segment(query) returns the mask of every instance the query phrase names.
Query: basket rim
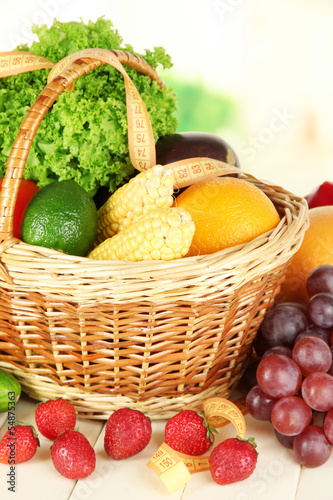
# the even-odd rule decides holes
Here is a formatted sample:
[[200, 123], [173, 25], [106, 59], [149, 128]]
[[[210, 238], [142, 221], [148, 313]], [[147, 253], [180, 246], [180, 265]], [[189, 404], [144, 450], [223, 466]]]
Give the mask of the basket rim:
[[[248, 253], [255, 250], [269, 241], [279, 240], [280, 232], [281, 227], [286, 226], [288, 231], [299, 229], [294, 226], [295, 216], [290, 224], [282, 217], [278, 226], [256, 237], [251, 241], [220, 250], [211, 254], [204, 254], [193, 256], [184, 257], [168, 261], [154, 260], [141, 261], [133, 262], [129, 261], [108, 259], [102, 260], [92, 259], [85, 256], [79, 256], [67, 254], [53, 249], [37, 245], [32, 245], [12, 237], [12, 244], [2, 253], [10, 252], [16, 248], [22, 248], [22, 250], [31, 250], [40, 253], [45, 258], [57, 258], [77, 265], [83, 263], [86, 265], [105, 267], [105, 263], [122, 266], [122, 263], [126, 262], [126, 266], [135, 268], [140, 267], [146, 267], [148, 263], [151, 267], [160, 267], [161, 263], [166, 263], [171, 266], [178, 267], [179, 263], [190, 262], [208, 262], [217, 258], [220, 260], [243, 250], [244, 249]], [[255, 178], [251, 175], [242, 173], [242, 177], [246, 178], [250, 181], [254, 179], [255, 181], [272, 188], [276, 187], [287, 195], [291, 195], [294, 199], [295, 205], [298, 204], [303, 214], [300, 220], [306, 223], [307, 218], [308, 206], [305, 198], [296, 196], [280, 187]]]
[[[99, 260], [65, 254], [55, 250], [28, 244], [18, 240], [13, 240], [11, 245], [5, 248], [1, 256], [2, 264], [7, 271], [11, 286], [17, 286], [20, 282], [25, 288], [29, 279], [38, 281], [43, 273], [59, 278], [53, 281], [59, 286], [69, 279], [74, 287], [76, 282], [83, 286], [85, 282], [94, 282], [97, 290], [111, 278], [121, 286], [124, 281], [132, 282], [134, 289], [144, 284], [143, 296], [153, 296], [153, 283], [166, 283], [168, 291], [177, 289], [177, 283], [187, 281], [188, 287], [209, 277], [218, 287], [218, 279], [226, 275], [251, 270], [257, 266], [261, 266], [262, 274], [269, 272], [274, 268], [285, 265], [301, 243], [308, 224], [308, 205], [304, 198], [296, 196], [280, 187], [265, 183], [246, 174], [241, 174], [253, 182], [264, 187], [268, 195], [272, 197], [276, 196], [285, 212], [278, 226], [246, 243], [209, 254], [181, 258], [168, 261], [152, 260], [133, 262], [122, 260]], [[49, 284], [45, 289], [54, 289], [55, 284]]]

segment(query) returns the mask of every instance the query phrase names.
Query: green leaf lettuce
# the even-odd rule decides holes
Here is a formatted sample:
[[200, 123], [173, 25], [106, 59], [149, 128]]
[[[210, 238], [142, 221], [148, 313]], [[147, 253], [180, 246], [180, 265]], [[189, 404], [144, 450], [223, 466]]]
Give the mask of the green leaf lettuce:
[[[107, 186], [111, 192], [124, 183], [135, 171], [130, 161], [128, 148], [126, 102], [123, 76], [115, 69], [108, 65], [96, 69], [76, 80], [74, 90], [62, 93], [43, 119], [32, 145], [25, 168], [24, 177], [35, 180], [41, 187], [55, 180], [74, 179], [93, 195], [100, 186]], [[45, 57], [55, 63], [69, 54], [82, 49], [95, 47], [109, 49], [121, 49], [136, 53], [130, 45], [123, 45], [123, 41], [111, 22], [103, 17], [93, 22], [69, 22], [65, 23], [54, 20], [52, 27], [34, 25], [32, 30], [39, 38], [29, 46], [25, 45], [20, 46], [15, 50], [27, 50]], [[47, 83], [48, 69], [33, 71], [0, 79], [0, 178], [4, 175], [6, 162], [20, 125], [28, 110]], [[144, 100], [151, 120], [155, 141], [162, 135], [175, 132], [177, 128], [176, 107], [176, 95], [170, 87], [162, 89], [148, 77], [127, 68], [125, 68]], [[146, 50], [146, 54], [141, 54], [150, 65], [158, 71], [159, 66], [164, 69], [172, 67], [170, 58], [162, 47], [157, 47], [152, 51]]]

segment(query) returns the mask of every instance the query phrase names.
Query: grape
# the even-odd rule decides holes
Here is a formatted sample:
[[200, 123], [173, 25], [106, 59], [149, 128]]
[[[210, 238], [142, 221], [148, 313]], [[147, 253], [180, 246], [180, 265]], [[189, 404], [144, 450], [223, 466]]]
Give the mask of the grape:
[[312, 468], [317, 467], [325, 463], [329, 458], [331, 453], [332, 445], [328, 440], [322, 428], [315, 425], [309, 425], [303, 432], [295, 436], [293, 443], [293, 451], [298, 462], [304, 466]]
[[306, 303], [304, 302], [283, 302], [275, 304], [275, 307], [285, 306], [289, 306], [294, 307], [300, 310], [306, 315]]
[[331, 339], [330, 340], [332, 346], [333, 344], [333, 331], [332, 329], [331, 335]]
[[247, 392], [251, 390], [256, 384], [257, 386], [256, 372], [259, 362], [257, 361], [256, 361], [249, 363], [245, 370], [241, 379], [239, 385], [243, 391]]
[[289, 449], [293, 449], [293, 443], [295, 436], [287, 436], [280, 433], [275, 429], [274, 428], [274, 432], [276, 437], [281, 444], [285, 447]]
[[330, 337], [331, 335], [330, 330], [328, 330], [313, 326], [306, 330], [298, 334], [296, 338], [295, 339], [295, 343], [302, 338], [310, 336], [315, 337], [321, 338], [323, 340], [328, 344], [330, 343]]
[[292, 359], [284, 355], [278, 354], [273, 354], [261, 360], [257, 369], [257, 378], [258, 384], [263, 391], [271, 397], [280, 398], [284, 396], [290, 396], [296, 394], [299, 389], [300, 389], [302, 381], [302, 375], [299, 367]]
[[325, 416], [323, 428], [326, 436], [328, 440], [332, 443], [333, 443], [333, 409], [331, 409]]
[[333, 294], [333, 265], [321, 265], [313, 270], [308, 276], [306, 284], [308, 294], [310, 298], [318, 293], [325, 292]]
[[280, 434], [291, 436], [299, 434], [310, 424], [312, 417], [312, 410], [304, 401], [301, 397], [293, 396], [289, 396], [279, 399], [275, 404], [271, 413], [271, 420], [274, 427]]
[[291, 358], [292, 356], [292, 350], [290, 347], [284, 346], [278, 345], [280, 346], [275, 346], [270, 348], [262, 355], [262, 359], [270, 355], [275, 354], [280, 354], [285, 355]]
[[333, 408], [333, 376], [327, 373], [321, 372], [316, 372], [309, 375], [304, 379], [301, 388], [301, 393], [304, 400], [313, 410], [326, 412]]
[[[331, 366], [327, 372], [329, 374], [333, 376], [333, 360]], [[330, 348], [332, 355], [332, 359], [333, 357], [333, 346], [331, 346]]]
[[246, 397], [246, 405], [248, 409], [250, 414], [257, 420], [270, 421], [271, 413], [273, 407], [278, 400], [270, 396], [263, 392], [259, 385], [256, 385], [249, 391]]
[[299, 366], [303, 375], [306, 376], [312, 373], [322, 371], [327, 372], [331, 366], [332, 362], [332, 354], [330, 348], [325, 341], [320, 338], [310, 336], [302, 338], [296, 342], [292, 352], [292, 358]]
[[261, 334], [266, 341], [269, 347], [280, 345], [284, 345], [292, 348], [295, 339], [298, 334], [308, 328], [308, 321], [304, 312], [299, 308], [288, 305], [280, 305], [272, 309], [266, 314], [261, 326]]
[[330, 329], [326, 329], [317, 327], [313, 325], [314, 326], [310, 326], [310, 330], [314, 330], [321, 334], [322, 335], [324, 340], [326, 341], [329, 346], [330, 344], [330, 339], [332, 330]]
[[253, 347], [256, 354], [260, 357], [262, 357], [262, 356], [270, 347], [267, 342], [263, 337], [261, 333], [261, 330], [259, 330], [253, 343]]
[[308, 317], [316, 326], [327, 329], [333, 327], [333, 294], [322, 292], [324, 293], [319, 293], [311, 297], [308, 303], [307, 308]]

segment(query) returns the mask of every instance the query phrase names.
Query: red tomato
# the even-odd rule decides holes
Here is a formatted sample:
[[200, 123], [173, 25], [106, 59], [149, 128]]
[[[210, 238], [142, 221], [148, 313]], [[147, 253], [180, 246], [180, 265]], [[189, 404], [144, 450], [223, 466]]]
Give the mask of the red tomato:
[[[37, 185], [34, 181], [30, 180], [22, 179], [20, 183], [19, 190], [16, 202], [14, 211], [13, 226], [13, 233], [14, 237], [21, 238], [20, 229], [20, 225], [23, 213], [27, 205], [31, 198], [39, 189]], [[0, 179], [0, 190], [2, 185], [2, 179]]]

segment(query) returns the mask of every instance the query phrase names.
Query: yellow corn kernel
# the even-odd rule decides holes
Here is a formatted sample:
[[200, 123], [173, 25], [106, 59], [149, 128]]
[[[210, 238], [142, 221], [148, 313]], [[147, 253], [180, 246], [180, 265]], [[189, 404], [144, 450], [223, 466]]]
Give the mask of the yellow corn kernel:
[[122, 230], [131, 225], [137, 218], [155, 208], [171, 207], [173, 203], [173, 196], [174, 176], [172, 170], [160, 165], [156, 165], [151, 168], [142, 172], [133, 178], [126, 184], [115, 191], [106, 202], [98, 211], [98, 226], [95, 244], [98, 244]]
[[94, 259], [138, 261], [145, 260], [168, 260], [177, 259], [185, 256], [189, 250], [195, 230], [195, 225], [189, 213], [184, 209], [180, 207], [167, 207], [162, 209], [156, 208], [138, 218], [132, 225], [104, 241], [91, 251], [88, 257]]

